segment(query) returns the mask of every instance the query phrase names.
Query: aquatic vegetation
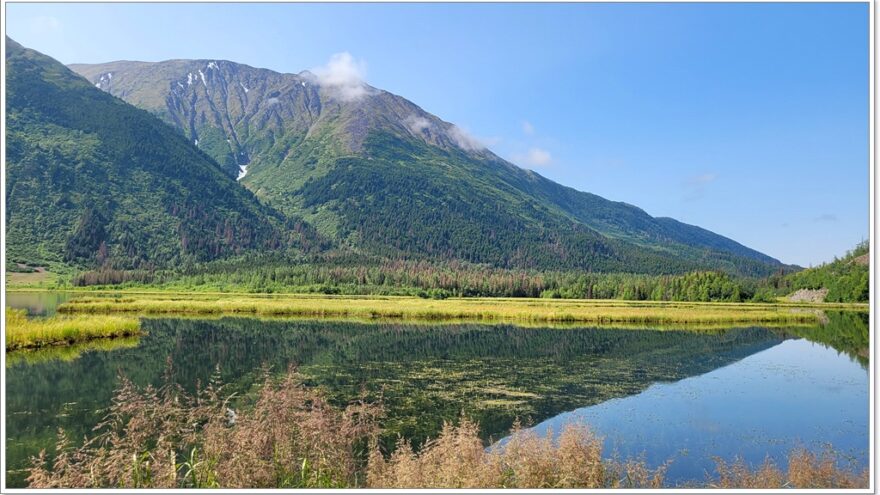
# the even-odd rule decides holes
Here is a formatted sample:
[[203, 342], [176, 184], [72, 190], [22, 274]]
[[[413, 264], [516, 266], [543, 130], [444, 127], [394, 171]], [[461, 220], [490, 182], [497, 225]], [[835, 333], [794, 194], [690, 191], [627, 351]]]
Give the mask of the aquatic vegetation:
[[[277, 380], [264, 368], [262, 381], [245, 401], [233, 402], [234, 397], [225, 394], [217, 376], [191, 395], [169, 381], [164, 386], [139, 389], [123, 377], [107, 418], [96, 427], [97, 434], [75, 448], [62, 430], [51, 462], [44, 449], [32, 462], [28, 478], [30, 488], [80, 487], [171, 488], [247, 487], [252, 488], [324, 488], [339, 487], [402, 488], [467, 488], [488, 487], [521, 488], [657, 488], [663, 486], [666, 463], [653, 469], [640, 460], [622, 462], [602, 457], [602, 441], [584, 425], [568, 425], [556, 439], [551, 432], [542, 437], [515, 424], [508, 441], [486, 449], [476, 423], [463, 416], [457, 425], [446, 423], [439, 435], [416, 450], [403, 438], [386, 457], [377, 443], [382, 406], [359, 401], [342, 408], [333, 407], [318, 389], [305, 386], [293, 368]], [[867, 476], [838, 468], [831, 452], [820, 457], [802, 448], [791, 453], [787, 474], [778, 469], [769, 461], [754, 471], [741, 461], [729, 464], [717, 459], [718, 477], [709, 478], [703, 486], [763, 488], [832, 488], [867, 487]]]
[[89, 315], [63, 316], [29, 319], [23, 309], [6, 308], [6, 351], [18, 349], [35, 348], [54, 345], [65, 345], [93, 339], [113, 337], [126, 337], [138, 334], [140, 326], [138, 319], [127, 316], [102, 316], [98, 317]]
[[135, 348], [139, 343], [140, 339], [137, 335], [128, 337], [94, 339], [69, 345], [49, 346], [34, 348], [26, 348], [8, 352], [6, 356], [6, 367], [22, 364], [32, 365], [50, 361], [56, 361], [69, 362], [79, 358], [84, 352], [95, 351], [107, 352], [120, 349]]
[[277, 296], [273, 297], [206, 295], [196, 297], [168, 294], [133, 294], [122, 297], [85, 297], [75, 299], [59, 306], [59, 312], [76, 314], [87, 313], [112, 313], [210, 315], [223, 314], [265, 316], [345, 317], [378, 319], [498, 321], [613, 324], [618, 323], [668, 324], [759, 323], [816, 323], [821, 316], [813, 311], [803, 311], [801, 306], [776, 304], [655, 302], [494, 298], [489, 299], [457, 298], [437, 300], [403, 297], [369, 297], [351, 298], [304, 296]]

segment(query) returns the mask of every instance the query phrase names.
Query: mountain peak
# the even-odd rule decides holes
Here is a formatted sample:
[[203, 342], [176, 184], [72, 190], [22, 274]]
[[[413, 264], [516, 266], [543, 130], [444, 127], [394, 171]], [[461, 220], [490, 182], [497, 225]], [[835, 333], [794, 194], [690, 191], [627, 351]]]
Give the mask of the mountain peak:
[[[492, 154], [481, 144], [459, 128], [432, 115], [404, 98], [370, 86], [358, 78], [357, 74], [303, 71], [298, 74], [281, 73], [224, 60], [200, 59], [196, 60], [170, 60], [156, 63], [120, 61], [101, 64], [72, 64], [70, 68], [87, 78], [97, 87], [157, 114], [182, 130], [190, 139], [220, 162], [231, 176], [237, 176], [266, 143], [250, 143], [242, 130], [245, 125], [271, 130], [272, 140], [276, 141], [280, 134], [307, 137], [333, 133], [338, 141], [342, 153], [361, 153], [368, 133], [374, 129], [418, 139], [429, 145], [485, 156]], [[222, 136], [214, 136], [213, 128], [222, 129]]]

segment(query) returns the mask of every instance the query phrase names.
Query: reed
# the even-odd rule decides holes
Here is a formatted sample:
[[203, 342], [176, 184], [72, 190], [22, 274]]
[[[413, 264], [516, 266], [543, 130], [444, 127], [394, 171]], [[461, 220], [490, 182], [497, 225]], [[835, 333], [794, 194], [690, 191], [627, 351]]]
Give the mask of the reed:
[[[552, 433], [541, 436], [515, 425], [507, 442], [486, 449], [479, 435], [479, 425], [463, 416], [457, 424], [446, 423], [438, 436], [416, 449], [403, 438], [387, 456], [378, 448], [382, 407], [358, 401], [342, 409], [331, 406], [321, 391], [305, 386], [293, 368], [278, 380], [263, 369], [263, 380], [248, 400], [234, 401], [232, 396], [224, 395], [217, 376], [191, 396], [172, 383], [170, 363], [165, 386], [139, 388], [123, 377], [106, 419], [94, 429], [96, 435], [75, 448], [62, 430], [52, 461], [44, 450], [32, 461], [28, 479], [30, 488], [357, 488], [662, 488], [668, 463], [652, 469], [642, 460], [623, 462], [602, 458], [602, 441], [584, 425], [569, 425], [555, 439]], [[831, 450], [820, 456], [799, 448], [790, 455], [787, 473], [768, 461], [754, 470], [739, 459], [730, 464], [717, 458], [717, 475], [686, 486], [716, 488], [867, 488], [868, 473], [838, 468]]]
[[273, 297], [204, 295], [197, 297], [140, 294], [121, 297], [85, 297], [72, 300], [59, 307], [59, 312], [71, 314], [98, 313], [128, 313], [148, 315], [241, 315], [265, 317], [284, 316], [330, 318], [397, 319], [432, 321], [460, 320], [490, 322], [584, 323], [599, 324], [632, 323], [659, 325], [684, 324], [748, 323], [818, 323], [821, 318], [821, 310], [790, 305], [730, 303], [673, 303], [579, 300], [453, 298], [442, 300], [431, 300], [403, 297], [382, 297], [360, 298], [277, 296]]
[[6, 308], [6, 350], [31, 349], [57, 345], [67, 345], [94, 339], [116, 337], [130, 337], [138, 334], [140, 326], [137, 318], [129, 316], [110, 316], [104, 315], [97, 317], [92, 315], [60, 316], [29, 319], [23, 309]]
[[602, 459], [602, 439], [594, 435], [586, 425], [570, 424], [565, 427], [555, 440], [551, 431], [542, 437], [515, 424], [507, 443], [486, 450], [480, 440], [478, 424], [463, 417], [457, 426], [447, 422], [437, 439], [429, 440], [417, 453], [408, 442], [400, 441], [387, 461], [377, 448], [372, 451], [367, 468], [367, 486], [373, 488], [534, 488], [549, 489], [571, 488], [662, 488], [666, 465], [651, 469], [641, 460], [620, 462]]
[[866, 469], [859, 472], [853, 469], [844, 469], [838, 466], [836, 455], [830, 447], [818, 455], [801, 447], [795, 449], [789, 454], [787, 472], [781, 471], [769, 457], [761, 465], [754, 468], [749, 466], [740, 458], [736, 458], [731, 462], [715, 457], [717, 476], [706, 481], [705, 488], [732, 488], [755, 489], [779, 488], [820, 489], [834, 488], [843, 489], [867, 488], [869, 481], [869, 471]]
[[[367, 447], [378, 433], [377, 418], [382, 409], [368, 404], [356, 403], [340, 410], [329, 405], [322, 393], [303, 385], [298, 374], [291, 370], [278, 381], [263, 369], [263, 380], [251, 402], [236, 411], [231, 395], [224, 398], [217, 374], [206, 387], [191, 396], [169, 380], [160, 388], [139, 388], [123, 377], [106, 419], [94, 429], [98, 434], [75, 448], [61, 430], [53, 461], [48, 462], [45, 450], [33, 462], [28, 481], [31, 488], [213, 488], [295, 488], [312, 487], [335, 488], [362, 485], [362, 467]], [[170, 364], [165, 377], [173, 375]]]

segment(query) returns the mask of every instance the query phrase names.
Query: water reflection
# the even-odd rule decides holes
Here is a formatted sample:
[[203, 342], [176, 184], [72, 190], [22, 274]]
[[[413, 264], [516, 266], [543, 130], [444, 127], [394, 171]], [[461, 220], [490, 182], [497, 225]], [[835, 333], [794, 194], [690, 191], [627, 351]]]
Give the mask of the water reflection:
[[[480, 422], [486, 440], [502, 438], [517, 417], [537, 423], [584, 407], [619, 403], [613, 399], [641, 397], [666, 384], [739, 366], [751, 367], [748, 357], [773, 352], [778, 366], [812, 366], [815, 355], [775, 352], [802, 336], [829, 346], [821, 359], [837, 363], [828, 373], [854, 369], [866, 376], [867, 318], [843, 314], [829, 317], [829, 325], [823, 328], [776, 330], [749, 328], [703, 331], [520, 328], [508, 325], [473, 325], [379, 324], [227, 318], [208, 320], [180, 319], [144, 319], [144, 337], [43, 353], [11, 354], [7, 362], [7, 434], [8, 484], [21, 487], [28, 457], [54, 445], [56, 428], [63, 427], [79, 439], [103, 416], [121, 372], [140, 385], [160, 383], [169, 357], [173, 364], [173, 380], [190, 389], [206, 380], [218, 366], [230, 392], [246, 392], [258, 378], [261, 365], [268, 365], [279, 371], [297, 365], [309, 384], [322, 387], [336, 404], [344, 404], [365, 394], [368, 400], [381, 400], [387, 410], [385, 443], [390, 446], [399, 434], [418, 442], [437, 433], [444, 420], [454, 420], [463, 412]], [[645, 425], [674, 421], [671, 416], [656, 415], [667, 405], [684, 416], [696, 418], [715, 396], [684, 388], [679, 392], [665, 392], [660, 398], [633, 406], [629, 421], [639, 423], [643, 414], [661, 418]], [[722, 442], [733, 452], [749, 452], [736, 437], [712, 438], [712, 424], [695, 421], [678, 421], [684, 433]], [[784, 406], [765, 407], [752, 416], [769, 425], [797, 425], [784, 419], [807, 406], [796, 401]], [[743, 377], [728, 373], [712, 382], [716, 393], [742, 389], [741, 401], [755, 401], [754, 387], [741, 388]], [[800, 380], [776, 391], [786, 397], [801, 394], [798, 388], [816, 387], [807, 373]], [[867, 402], [867, 385], [857, 383], [844, 389], [847, 400]], [[861, 426], [858, 410], [840, 420], [852, 420], [857, 432]], [[767, 434], [774, 439], [794, 433], [778, 428]], [[637, 437], [664, 430], [656, 427], [630, 433]], [[603, 417], [628, 417], [619, 411]]]
[[787, 341], [728, 366], [674, 383], [654, 384], [642, 393], [561, 414], [534, 426], [534, 431], [540, 435], [561, 431], [567, 423], [586, 424], [604, 438], [606, 454], [616, 453], [624, 459], [642, 455], [650, 466], [658, 466], [671, 459], [666, 479], [671, 484], [702, 479], [715, 468], [712, 455], [728, 459], [740, 456], [754, 465], [759, 464], [769, 455], [781, 469], [786, 469], [788, 452], [797, 447], [804, 447], [818, 453], [832, 445], [842, 465], [858, 473], [868, 465], [868, 373], [847, 359], [841, 359], [833, 349], [799, 339]]
[[75, 360], [10, 360], [7, 369], [7, 445], [10, 467], [21, 467], [27, 457], [52, 444], [57, 427], [63, 427], [79, 439], [96, 423], [109, 403], [120, 372], [139, 384], [159, 383], [169, 356], [174, 365], [173, 379], [188, 388], [206, 380], [217, 366], [232, 391], [243, 391], [252, 385], [264, 363], [280, 370], [296, 364], [311, 384], [323, 387], [336, 403], [343, 404], [365, 393], [370, 400], [382, 400], [387, 410], [387, 440], [390, 444], [398, 433], [417, 442], [437, 433], [443, 421], [457, 418], [463, 411], [481, 422], [485, 436], [499, 438], [517, 417], [541, 420], [567, 410], [637, 393], [657, 381], [672, 381], [710, 371], [781, 342], [785, 337], [766, 329], [750, 328], [702, 333], [676, 331], [580, 329], [525, 329], [503, 325], [384, 325], [224, 318], [216, 320], [145, 319], [142, 326], [146, 333], [135, 347], [102, 352], [85, 352]]
[[6, 297], [6, 306], [15, 308], [26, 309], [30, 316], [50, 316], [55, 314], [58, 306], [76, 296], [76, 293], [64, 292], [47, 292], [43, 291], [37, 292], [11, 292], [7, 291], [5, 295]]

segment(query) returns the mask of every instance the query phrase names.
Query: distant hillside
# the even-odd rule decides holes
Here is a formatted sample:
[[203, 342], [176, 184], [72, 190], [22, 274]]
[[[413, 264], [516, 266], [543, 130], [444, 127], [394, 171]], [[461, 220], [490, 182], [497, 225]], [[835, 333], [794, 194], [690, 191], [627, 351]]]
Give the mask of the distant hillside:
[[786, 276], [785, 287], [789, 291], [795, 291], [803, 289], [814, 290], [826, 289], [825, 302], [865, 302], [869, 300], [869, 243], [865, 240], [850, 251], [842, 258], [816, 267], [803, 270]]
[[149, 111], [178, 128], [189, 141], [219, 162], [224, 172], [286, 215], [305, 218], [325, 236], [355, 250], [393, 258], [412, 257], [490, 264], [497, 267], [652, 273], [678, 273], [700, 269], [718, 269], [742, 275], [766, 275], [783, 267], [779, 261], [710, 231], [664, 218], [653, 218], [638, 207], [568, 188], [499, 158], [456, 126], [435, 117], [404, 98], [363, 84], [342, 89], [328, 84], [312, 73], [284, 74], [223, 60], [174, 60], [156, 63], [124, 61], [70, 66], [97, 87]]
[[58, 62], [6, 38], [6, 146], [6, 244], [9, 260], [36, 263], [56, 262], [86, 267], [103, 266], [127, 268], [176, 265], [257, 250], [279, 250], [308, 243], [314, 236], [302, 225], [297, 233], [287, 229], [284, 217], [259, 201], [220, 169], [215, 161], [189, 143], [181, 134], [154, 116], [100, 90]]

